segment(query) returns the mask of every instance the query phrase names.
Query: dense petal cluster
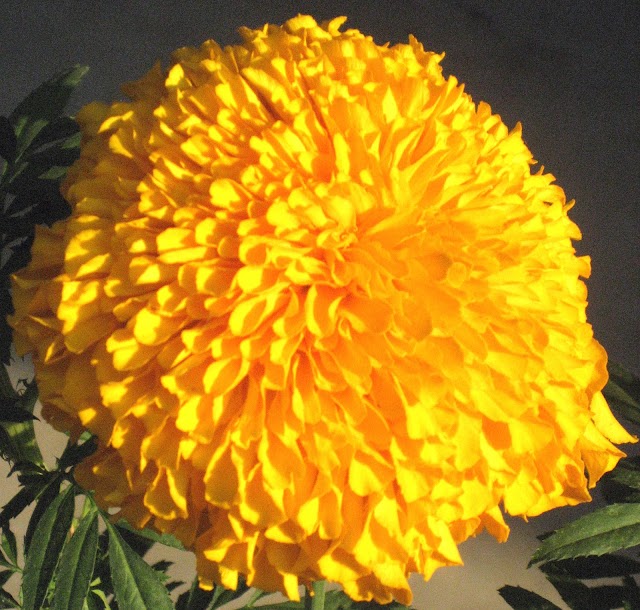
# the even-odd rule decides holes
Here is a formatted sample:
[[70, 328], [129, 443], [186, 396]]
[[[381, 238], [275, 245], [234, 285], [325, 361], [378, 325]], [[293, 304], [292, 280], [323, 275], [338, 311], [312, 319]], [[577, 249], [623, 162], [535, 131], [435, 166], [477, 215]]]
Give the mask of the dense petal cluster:
[[257, 587], [298, 597], [298, 586], [322, 578], [340, 583], [352, 598], [409, 601], [408, 573], [417, 571], [428, 578], [438, 566], [461, 563], [457, 544], [485, 528], [502, 541], [509, 533], [500, 511], [525, 516], [590, 499], [587, 489], [623, 455], [613, 444], [632, 440], [614, 420], [600, 391], [606, 382], [606, 356], [585, 317], [588, 258], [576, 256], [571, 242], [581, 235], [566, 213], [570, 207], [550, 174], [530, 171], [534, 162], [518, 127], [510, 131], [486, 104], [475, 105], [454, 77], [443, 78], [439, 55], [425, 51], [418, 41], [381, 47], [355, 29], [341, 32], [342, 18], [321, 25], [301, 15], [280, 26], [241, 30], [243, 44], [222, 49], [213, 41], [177, 51], [167, 72], [156, 66], [143, 79], [124, 88], [131, 102], [87, 105], [78, 116], [84, 136], [80, 160], [70, 170], [62, 190], [74, 209], [68, 220], [37, 231], [31, 264], [14, 279], [15, 339], [20, 352], [33, 351], [46, 418], [58, 428], [96, 433], [101, 448], [77, 470], [77, 478], [131, 523], [173, 533], [196, 552], [200, 581], [235, 587], [240, 574]]

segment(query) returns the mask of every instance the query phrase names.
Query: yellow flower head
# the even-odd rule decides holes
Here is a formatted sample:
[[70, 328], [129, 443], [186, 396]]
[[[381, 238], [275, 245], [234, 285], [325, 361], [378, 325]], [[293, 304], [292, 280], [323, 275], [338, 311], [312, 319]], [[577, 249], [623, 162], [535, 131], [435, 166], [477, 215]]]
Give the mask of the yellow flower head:
[[611, 444], [632, 440], [614, 420], [600, 392], [606, 381], [606, 356], [585, 317], [588, 257], [576, 257], [571, 241], [581, 235], [566, 213], [570, 207], [552, 175], [530, 171], [534, 162], [518, 127], [510, 131], [484, 102], [476, 106], [453, 77], [443, 78], [439, 55], [425, 51], [418, 41], [382, 47], [356, 30], [339, 31], [343, 18], [320, 25], [301, 15], [280, 26], [241, 30], [243, 44], [222, 49], [213, 41], [177, 51], [168, 72], [156, 66], [143, 79], [124, 88], [131, 102], [87, 105], [78, 116], [84, 135], [80, 160], [70, 170], [62, 190], [74, 209], [69, 219], [37, 232], [31, 264], [14, 279], [15, 339], [20, 352], [33, 351], [46, 417], [57, 427], [77, 432], [86, 428], [100, 438], [100, 450], [77, 469], [78, 480], [135, 525], [172, 533], [195, 551], [201, 584], [235, 587], [240, 574], [256, 587], [298, 598], [298, 586], [323, 578], [340, 583], [353, 599], [410, 602], [409, 572], [428, 577], [440, 566], [461, 563], [457, 544], [485, 528], [502, 541], [509, 534], [500, 511], [526, 516], [590, 499], [588, 489], [624, 455]]

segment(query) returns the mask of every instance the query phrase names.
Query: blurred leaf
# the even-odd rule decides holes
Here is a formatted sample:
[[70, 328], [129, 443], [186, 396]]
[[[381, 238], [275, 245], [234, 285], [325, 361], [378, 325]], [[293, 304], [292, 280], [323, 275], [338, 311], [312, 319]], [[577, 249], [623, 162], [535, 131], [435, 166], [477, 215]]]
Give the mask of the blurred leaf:
[[[4, 422], [0, 424], [6, 433], [0, 440], [2, 444], [0, 449], [5, 457], [13, 463], [24, 461], [40, 465], [44, 463], [36, 440], [32, 421], [24, 421], [22, 422]], [[17, 393], [10, 380], [7, 369], [4, 365], [0, 365], [0, 391], [1, 409], [8, 402], [19, 402], [20, 407], [28, 413], [32, 413], [38, 397], [38, 390], [34, 381], [27, 383], [25, 391], [21, 394]]]
[[606, 554], [601, 556], [591, 556], [547, 562], [538, 568], [544, 573], [556, 575], [563, 574], [582, 580], [623, 577], [634, 574], [640, 574], [640, 561], [621, 555]]
[[607, 367], [609, 372], [609, 380], [603, 391], [604, 395], [615, 414], [637, 425], [640, 425], [640, 379], [616, 363], [609, 362]]
[[632, 587], [621, 585], [604, 585], [590, 589], [589, 608], [601, 610], [613, 610], [622, 608], [627, 604], [631, 604], [627, 606], [636, 609], [640, 608], [640, 599], [636, 586], [635, 591]]
[[3, 401], [0, 407], [0, 422], [13, 423], [39, 420], [36, 416], [22, 408], [19, 403], [19, 401], [12, 403], [8, 403]]
[[640, 544], [640, 504], [613, 504], [586, 515], [564, 526], [545, 539], [534, 554], [529, 564], [531, 565], [544, 561], [564, 559], [588, 555], [599, 555], [631, 547]]
[[29, 552], [31, 542], [41, 519], [51, 504], [59, 495], [62, 478], [60, 474], [55, 474], [51, 477], [41, 479], [44, 481], [48, 481], [38, 494], [37, 498], [37, 502], [28, 524], [24, 539], [25, 555]]
[[131, 549], [114, 526], [107, 521], [107, 529], [109, 537], [109, 562], [116, 599], [120, 608], [128, 610], [173, 610], [173, 605], [166, 589], [153, 569]]
[[160, 560], [150, 565], [156, 572], [165, 573], [173, 564], [173, 562], [165, 560]]
[[75, 532], [63, 550], [59, 571], [57, 575], [52, 608], [56, 610], [67, 610], [75, 608], [81, 608], [86, 597], [92, 578], [98, 545], [98, 526], [97, 511], [93, 508], [81, 519]]
[[499, 589], [499, 594], [513, 610], [561, 610], [559, 607], [537, 594], [521, 587], [507, 585]]
[[55, 118], [42, 129], [32, 143], [32, 150], [40, 150], [53, 144], [60, 144], [67, 148], [78, 147], [81, 139], [79, 127], [76, 121], [71, 117], [62, 115]]
[[80, 463], [84, 459], [95, 452], [98, 446], [97, 437], [92, 436], [81, 444], [68, 444], [58, 462], [60, 469], [65, 470]]
[[29, 147], [46, 126], [62, 113], [72, 93], [89, 68], [81, 66], [76, 66], [45, 82], [26, 97], [10, 115], [9, 120], [13, 125], [17, 140], [16, 158], [20, 157]]
[[17, 565], [17, 544], [15, 535], [8, 526], [3, 528], [0, 537], [0, 547], [4, 555], [12, 565]]
[[[181, 550], [186, 550], [181, 542], [175, 537], [169, 534], [161, 534], [147, 528], [139, 529], [134, 529], [126, 520], [122, 519], [116, 523], [116, 527], [134, 549], [136, 551], [136, 545], [143, 546], [146, 544], [148, 545], [143, 552], [138, 552], [141, 556], [151, 547], [153, 543], [158, 543]], [[142, 541], [136, 541], [136, 538], [142, 538], [146, 543]]]
[[629, 488], [640, 491], [640, 456], [634, 456], [625, 458], [619, 461], [616, 467], [605, 475], [606, 478]]
[[6, 591], [0, 589], [0, 609], [14, 609], [20, 607], [19, 603]]
[[553, 573], [546, 573], [547, 580], [551, 583], [560, 595], [563, 600], [570, 608], [581, 609], [592, 608], [591, 591], [588, 586], [578, 580], [567, 574]]
[[14, 160], [17, 146], [17, 140], [12, 126], [6, 116], [0, 116], [0, 156], [8, 162], [12, 162]]
[[22, 586], [23, 610], [37, 610], [41, 607], [46, 595], [73, 519], [75, 491], [73, 486], [69, 486], [66, 490], [56, 497], [44, 513], [37, 526], [30, 549], [26, 556]]
[[200, 588], [198, 582], [197, 576], [192, 583], [190, 590], [183, 593], [179, 596], [176, 605], [176, 610], [197, 610], [208, 609], [214, 595], [215, 589], [205, 590]]

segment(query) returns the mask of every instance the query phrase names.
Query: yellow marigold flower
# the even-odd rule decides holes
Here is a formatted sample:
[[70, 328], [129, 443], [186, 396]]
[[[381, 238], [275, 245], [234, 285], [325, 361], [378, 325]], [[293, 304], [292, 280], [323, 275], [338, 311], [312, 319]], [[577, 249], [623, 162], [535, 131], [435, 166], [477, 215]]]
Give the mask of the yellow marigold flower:
[[37, 231], [31, 264], [14, 278], [15, 338], [20, 352], [33, 351], [46, 417], [58, 428], [95, 432], [101, 449], [76, 470], [79, 481], [135, 525], [172, 533], [195, 551], [201, 584], [235, 587], [240, 573], [254, 586], [298, 598], [298, 586], [323, 578], [340, 583], [353, 599], [410, 602], [409, 572], [431, 575], [439, 566], [461, 563], [457, 544], [485, 528], [501, 541], [509, 534], [500, 511], [526, 516], [591, 499], [587, 490], [624, 455], [613, 444], [634, 440], [617, 424], [600, 392], [606, 381], [606, 356], [585, 316], [589, 258], [576, 256], [572, 243], [581, 233], [567, 215], [570, 205], [550, 174], [530, 171], [534, 162], [517, 126], [510, 131], [484, 102], [476, 106], [454, 77], [443, 78], [438, 56], [411, 37], [406, 45], [380, 46], [356, 30], [340, 31], [344, 18], [319, 25], [309, 16], [300, 16], [278, 26], [241, 30], [243, 44], [222, 49], [213, 41], [177, 51], [167, 72], [156, 66], [143, 79], [124, 88], [131, 102], [88, 105], [77, 115], [84, 135], [80, 160], [70, 170], [62, 190], [74, 209], [68, 220]]

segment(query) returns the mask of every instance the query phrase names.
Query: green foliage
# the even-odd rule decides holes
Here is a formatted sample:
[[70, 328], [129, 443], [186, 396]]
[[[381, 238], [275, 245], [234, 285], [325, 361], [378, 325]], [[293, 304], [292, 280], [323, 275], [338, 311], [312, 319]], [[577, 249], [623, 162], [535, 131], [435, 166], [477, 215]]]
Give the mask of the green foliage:
[[604, 395], [616, 416], [624, 419], [636, 425], [640, 425], [640, 379], [616, 363], [608, 363], [609, 380], [603, 391]]
[[109, 560], [114, 591], [119, 607], [129, 610], [147, 610], [151, 608], [159, 610], [171, 610], [173, 606], [167, 591], [155, 571], [125, 543], [122, 537], [114, 526], [106, 522], [109, 539]]
[[8, 117], [0, 117], [0, 203], [2, 207], [0, 222], [0, 249], [2, 253], [0, 267], [0, 364], [10, 364], [11, 331], [5, 317], [12, 313], [10, 293], [10, 275], [27, 264], [35, 226], [39, 224], [50, 224], [69, 215], [70, 208], [59, 192], [60, 179], [78, 155], [79, 141], [78, 127], [72, 119], [63, 115], [64, 109], [73, 91], [87, 71], [85, 67], [77, 66], [49, 80], [34, 91]]

